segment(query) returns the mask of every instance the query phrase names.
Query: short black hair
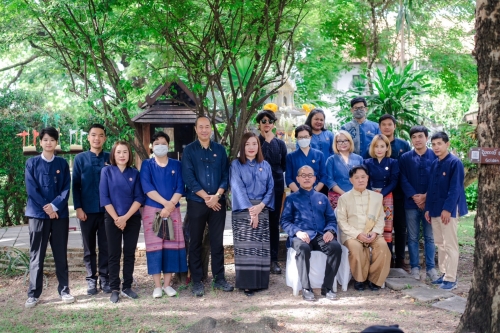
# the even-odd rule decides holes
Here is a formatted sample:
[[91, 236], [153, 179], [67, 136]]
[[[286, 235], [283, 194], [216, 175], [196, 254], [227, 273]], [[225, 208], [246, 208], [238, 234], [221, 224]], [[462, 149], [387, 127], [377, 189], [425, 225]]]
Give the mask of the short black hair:
[[359, 170], [363, 170], [368, 176], [369, 174], [369, 172], [367, 168], [364, 164], [360, 164], [362, 165], [357, 165], [353, 167], [349, 170], [349, 178], [352, 178], [355, 173]]
[[104, 126], [100, 124], [96, 123], [95, 123], [91, 125], [88, 130], [88, 133], [90, 133], [90, 131], [94, 128], [98, 128], [103, 130], [105, 135], [106, 135], [106, 130]]
[[379, 118], [378, 123], [380, 125], [382, 121], [389, 119], [391, 119], [394, 124], [395, 125], [396, 125], [396, 121], [395, 117], [389, 114], [385, 114], [383, 115]]
[[264, 110], [260, 112], [259, 112], [257, 116], [256, 117], [256, 122], [259, 123], [265, 117], [269, 118], [271, 120], [276, 121], [277, 119], [274, 113], [274, 112], [268, 110]]
[[158, 138], [163, 137], [167, 142], [168, 145], [170, 142], [170, 137], [165, 132], [161, 131], [158, 131], [154, 133], [152, 137], [151, 142], [152, 143], [158, 139]]
[[297, 138], [299, 132], [303, 131], [307, 131], [311, 137], [312, 135], [312, 130], [310, 126], [306, 125], [299, 125], [295, 130], [295, 138]]
[[[307, 125], [311, 127], [312, 129], [312, 123], [311, 125], [312, 119], [318, 113], [323, 115], [324, 120], [326, 120], [326, 116], [324, 111], [322, 109], [318, 108], [313, 108], [315, 109], [311, 110], [305, 122], [305, 125]], [[326, 129], [323, 123], [323, 128], [320, 130], [325, 131]]]
[[442, 138], [443, 142], [447, 143], [449, 140], [449, 138], [447, 134], [443, 131], [439, 131], [439, 132], [434, 133], [431, 138], [431, 143], [434, 140]]
[[48, 135], [57, 141], [58, 141], [59, 137], [59, 132], [53, 127], [48, 127], [44, 128], [40, 131], [39, 136], [40, 140], [44, 139], [43, 138], [46, 134]]
[[423, 134], [424, 132], [425, 137], [428, 138], [429, 132], [427, 128], [425, 126], [421, 125], [419, 125], [411, 127], [409, 134], [410, 134], [410, 139], [413, 135], [413, 134], [422, 132]]
[[362, 97], [355, 97], [357, 98], [353, 98], [350, 102], [351, 107], [353, 107], [354, 104], [361, 102], [363, 102], [363, 103], [366, 108], [367, 104], [366, 99]]
[[202, 116], [199, 116], [196, 118], [194, 126], [196, 127], [197, 125], [198, 120], [202, 118], [208, 119], [211, 126], [212, 122], [211, 120], [208, 116], [204, 115], [200, 115]]

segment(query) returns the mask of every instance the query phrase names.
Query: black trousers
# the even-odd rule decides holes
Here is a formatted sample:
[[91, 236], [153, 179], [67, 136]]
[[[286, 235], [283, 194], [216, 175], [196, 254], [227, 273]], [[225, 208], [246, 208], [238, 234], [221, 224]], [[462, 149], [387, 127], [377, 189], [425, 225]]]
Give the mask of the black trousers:
[[405, 251], [407, 231], [406, 220], [406, 212], [404, 206], [404, 198], [396, 197], [393, 200], [393, 214], [394, 218], [393, 222], [394, 232], [394, 255], [397, 260], [403, 260], [405, 257]]
[[224, 261], [223, 234], [225, 225], [226, 211], [226, 205], [224, 201], [219, 201], [222, 210], [216, 211], [207, 207], [206, 204], [191, 200], [187, 200], [187, 211], [189, 215], [189, 231], [190, 235], [189, 256], [189, 268], [193, 282], [201, 282], [203, 276], [201, 254], [203, 236], [206, 224], [208, 224], [210, 241], [211, 257], [211, 262], [212, 274], [215, 281], [224, 278]]
[[273, 262], [278, 261], [279, 243], [280, 234], [279, 233], [280, 224], [280, 220], [283, 196], [284, 192], [275, 192], [275, 202], [274, 211], [269, 211], [269, 217], [270, 237], [270, 241], [271, 261]]
[[126, 226], [123, 231], [118, 228], [109, 214], [106, 211], [105, 216], [105, 225], [108, 242], [108, 260], [109, 280], [110, 286], [112, 290], [120, 290], [120, 260], [122, 253], [122, 239], [123, 241], [123, 289], [131, 288], [133, 280], [134, 265], [135, 259], [135, 255], [141, 224], [141, 215], [134, 215], [127, 221]]
[[310, 265], [311, 251], [321, 251], [327, 255], [327, 260], [325, 270], [325, 274], [322, 289], [332, 289], [335, 276], [336, 276], [341, 260], [342, 250], [341, 246], [335, 239], [326, 244], [323, 239], [323, 235], [318, 234], [315, 238], [311, 240], [309, 244], [296, 237], [293, 238], [292, 246], [296, 253], [296, 262], [300, 279], [301, 279], [302, 288], [307, 289], [311, 289], [309, 278]]
[[[108, 266], [108, 247], [104, 219], [104, 213], [88, 213], [86, 221], [80, 221], [80, 225], [82, 237], [84, 253], [84, 257], [83, 258], [87, 273], [86, 278], [87, 281], [97, 281], [97, 273], [99, 274], [99, 278], [101, 282], [109, 281]], [[98, 257], [96, 251], [96, 244], [99, 249]], [[97, 269], [97, 264], [98, 266], [98, 272]]]
[[28, 297], [32, 297], [39, 298], [42, 292], [43, 280], [43, 269], [47, 246], [50, 241], [52, 251], [56, 270], [56, 274], [58, 281], [58, 293], [60, 294], [63, 290], [69, 293], [69, 284], [67, 254], [67, 249], [69, 226], [69, 218], [51, 219], [43, 219], [29, 218], [30, 254], [30, 267]]

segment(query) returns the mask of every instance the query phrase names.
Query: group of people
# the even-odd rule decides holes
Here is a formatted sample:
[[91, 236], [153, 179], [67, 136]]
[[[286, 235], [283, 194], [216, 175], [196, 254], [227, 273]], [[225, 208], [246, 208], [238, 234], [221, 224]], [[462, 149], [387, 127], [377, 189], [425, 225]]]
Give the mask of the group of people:
[[[132, 167], [131, 147], [124, 141], [115, 142], [110, 153], [102, 151], [107, 135], [101, 124], [92, 125], [88, 133], [90, 150], [77, 155], [74, 160], [72, 186], [74, 206], [81, 228], [88, 295], [96, 295], [100, 290], [110, 294], [110, 302], [117, 303], [121, 297], [138, 298], [132, 289], [135, 255], [142, 220], [146, 250], [148, 273], [154, 281], [153, 298], [178, 294], [171, 286], [172, 273], [191, 271], [192, 295], [203, 296], [202, 244], [205, 227], [209, 229], [213, 288], [229, 292], [238, 287], [248, 296], [268, 287], [270, 274], [282, 274], [278, 259], [280, 225], [289, 236], [287, 244], [295, 249], [304, 300], [315, 300], [309, 281], [311, 251], [323, 251], [327, 258], [322, 294], [329, 299], [334, 299], [333, 282], [341, 261], [342, 245], [348, 248], [350, 266], [357, 290], [363, 290], [367, 282], [370, 289], [377, 290], [384, 283], [392, 262], [392, 231], [395, 230], [395, 265], [403, 268], [407, 225], [411, 275], [419, 279], [418, 245], [420, 225], [423, 229], [427, 275], [444, 289], [455, 289], [458, 258], [457, 217], [467, 212], [463, 183], [464, 170], [460, 160], [448, 152], [449, 140], [444, 132], [435, 133], [431, 139], [433, 151], [427, 148], [428, 130], [422, 126], [413, 127], [410, 134], [414, 150], [405, 141], [394, 137], [396, 121], [391, 115], [381, 116], [378, 125], [366, 119], [366, 102], [362, 97], [351, 100], [353, 119], [335, 135], [324, 128], [326, 114], [320, 109], [311, 110], [305, 124], [295, 128], [298, 149], [288, 154], [286, 144], [272, 133], [277, 116], [267, 104], [256, 118], [260, 134], [246, 133], [242, 136], [238, 157], [229, 164], [225, 148], [212, 140], [212, 125], [208, 117], [198, 117], [195, 123], [196, 140], [184, 148], [182, 162], [168, 158], [169, 135], [157, 131], [152, 138], [153, 157], [142, 162], [140, 171]], [[41, 154], [26, 162], [26, 185], [28, 196], [26, 215], [29, 219], [30, 245], [30, 280], [25, 307], [35, 307], [42, 292], [43, 264], [48, 241], [54, 254], [59, 295], [64, 302], [73, 302], [68, 279], [67, 246], [69, 223], [68, 201], [71, 184], [68, 162], [54, 154], [59, 132], [49, 126], [40, 132]], [[236, 277], [234, 286], [226, 281], [224, 269], [223, 235], [226, 216], [226, 191], [231, 187], [232, 221]], [[186, 251], [179, 202], [182, 196], [186, 196], [188, 217], [189, 251]], [[434, 267], [434, 243], [438, 245], [441, 276]], [[123, 253], [122, 282], [120, 278], [120, 260]], [[285, 198], [285, 184], [293, 192]]]

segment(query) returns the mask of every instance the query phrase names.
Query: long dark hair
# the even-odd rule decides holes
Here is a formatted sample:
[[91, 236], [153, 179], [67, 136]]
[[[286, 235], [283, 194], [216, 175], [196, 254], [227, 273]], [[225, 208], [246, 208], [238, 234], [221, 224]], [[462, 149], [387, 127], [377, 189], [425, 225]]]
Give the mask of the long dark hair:
[[240, 150], [238, 159], [241, 164], [246, 164], [247, 160], [245, 153], [245, 147], [246, 143], [249, 139], [253, 137], [256, 138], [258, 147], [258, 151], [256, 157], [256, 161], [259, 163], [263, 161], [264, 159], [261, 148], [260, 141], [257, 135], [251, 132], [248, 132], [243, 135], [240, 145]]
[[324, 119], [324, 121], [323, 128], [320, 130], [325, 131], [326, 131], [325, 124], [326, 120], [326, 116], [323, 110], [319, 108], [313, 108], [315, 109], [311, 110], [305, 122], [305, 124], [312, 128], [312, 123], [311, 125], [312, 119], [316, 114], [322, 114]]

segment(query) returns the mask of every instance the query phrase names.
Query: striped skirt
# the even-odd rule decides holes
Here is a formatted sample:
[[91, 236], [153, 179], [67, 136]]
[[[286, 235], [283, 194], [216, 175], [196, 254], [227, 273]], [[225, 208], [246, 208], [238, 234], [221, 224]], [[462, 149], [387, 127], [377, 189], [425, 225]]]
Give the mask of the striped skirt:
[[[250, 224], [251, 219], [248, 210], [232, 213], [232, 223], [234, 246], [234, 254], [236, 277], [236, 288], [245, 289], [267, 289], [269, 285], [270, 267], [271, 258], [270, 255], [270, 245], [269, 212], [265, 208], [259, 215], [259, 222], [257, 228], [252, 228]], [[252, 199], [252, 204], [257, 204], [261, 201], [254, 202]]]
[[179, 206], [170, 214], [173, 224], [175, 240], [164, 240], [156, 235], [153, 230], [153, 222], [156, 212], [161, 211], [161, 208], [152, 207], [146, 205], [143, 210], [143, 224], [148, 272], [149, 275], [164, 273], [170, 273], [187, 272], [187, 261], [184, 237], [182, 227], [182, 220]]
[[393, 197], [392, 193], [388, 193], [383, 199], [383, 207], [385, 215], [385, 223], [383, 236], [385, 240], [387, 243], [391, 243], [393, 240], [392, 234], [393, 228]]

